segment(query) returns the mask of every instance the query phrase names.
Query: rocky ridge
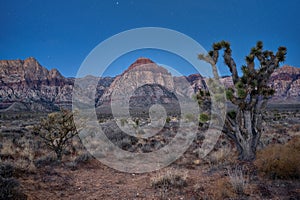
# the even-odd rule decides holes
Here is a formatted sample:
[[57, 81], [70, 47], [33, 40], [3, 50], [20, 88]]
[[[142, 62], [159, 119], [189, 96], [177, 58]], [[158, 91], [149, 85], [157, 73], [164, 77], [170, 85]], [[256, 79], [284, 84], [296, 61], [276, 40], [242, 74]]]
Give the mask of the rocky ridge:
[[[75, 79], [62, 76], [57, 69], [48, 70], [39, 64], [36, 59], [31, 57], [24, 60], [0, 60], [0, 109], [3, 111], [16, 111], [20, 110], [43, 111], [49, 111], [57, 109], [61, 107], [71, 107], [72, 99], [72, 93]], [[97, 106], [108, 104], [112, 101], [111, 96], [114, 91], [120, 91], [119, 96], [127, 97], [130, 94], [125, 94], [126, 91], [134, 90], [134, 98], [136, 102], [132, 105], [141, 105], [145, 100], [145, 96], [150, 96], [151, 98], [146, 100], [150, 103], [155, 102], [165, 104], [174, 101], [174, 96], [191, 96], [200, 88], [206, 88], [205, 78], [198, 74], [193, 74], [187, 77], [174, 77], [165, 69], [159, 66], [147, 58], [139, 58], [126, 70], [120, 75], [113, 78], [109, 77], [97, 78], [92, 76], [88, 76], [80, 79], [85, 85], [83, 93], [88, 96], [91, 90], [96, 89], [96, 97], [89, 97], [94, 99]], [[300, 99], [300, 68], [288, 66], [284, 66], [275, 71], [271, 77], [269, 84], [277, 91], [271, 101], [273, 103], [299, 103]], [[232, 85], [232, 81], [230, 77], [225, 77], [221, 79], [227, 88]], [[99, 84], [95, 87], [95, 81]]]

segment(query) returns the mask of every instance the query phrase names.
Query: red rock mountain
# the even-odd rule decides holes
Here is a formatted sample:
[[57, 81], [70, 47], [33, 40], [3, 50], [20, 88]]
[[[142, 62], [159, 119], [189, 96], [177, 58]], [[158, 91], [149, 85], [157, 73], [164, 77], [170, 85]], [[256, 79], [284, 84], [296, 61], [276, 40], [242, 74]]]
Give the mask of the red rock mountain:
[[[0, 110], [4, 111], [11, 110], [52, 110], [64, 106], [70, 107], [71, 105], [74, 78], [66, 78], [59, 73], [57, 69], [48, 70], [39, 64], [37, 60], [31, 57], [24, 60], [0, 60]], [[88, 97], [89, 89], [97, 88], [97, 94], [95, 98], [95, 104], [100, 105], [105, 102], [109, 102], [113, 90], [124, 91], [125, 87], [134, 87], [137, 82], [148, 83], [147, 87], [140, 89], [134, 93], [142, 99], [145, 94], [155, 96], [154, 100], [162, 103], [170, 101], [170, 98], [173, 98], [172, 93], [178, 95], [191, 95], [200, 88], [206, 88], [203, 76], [194, 74], [187, 77], [174, 77], [165, 69], [147, 58], [139, 58], [132, 64], [120, 75], [115, 78], [106, 77], [100, 79], [97, 86], [90, 86], [90, 84], [95, 82], [96, 77], [88, 76], [84, 78], [86, 85], [85, 89]], [[300, 68], [288, 66], [284, 66], [275, 71], [271, 77], [269, 84], [277, 91], [272, 99], [273, 103], [300, 103]], [[230, 76], [221, 80], [229, 87], [232, 83]], [[190, 87], [186, 87], [185, 82], [189, 83]], [[155, 83], [156, 86], [152, 87], [150, 83]], [[124, 81], [127, 84], [119, 84]]]
[[11, 106], [15, 107], [17, 103], [22, 103], [24, 104], [23, 108], [42, 110], [48, 110], [57, 109], [57, 105], [70, 104], [69, 95], [72, 90], [72, 81], [69, 80], [63, 77], [56, 69], [48, 70], [40, 65], [36, 59], [31, 57], [24, 60], [4, 60], [0, 61], [0, 98], [1, 96], [0, 108], [6, 108]]
[[274, 89], [276, 90], [276, 93], [273, 98], [273, 101], [282, 102], [282, 103], [287, 102], [299, 103], [300, 101], [300, 68], [293, 67], [289, 66], [283, 66], [275, 71], [272, 75], [269, 81], [269, 85]]

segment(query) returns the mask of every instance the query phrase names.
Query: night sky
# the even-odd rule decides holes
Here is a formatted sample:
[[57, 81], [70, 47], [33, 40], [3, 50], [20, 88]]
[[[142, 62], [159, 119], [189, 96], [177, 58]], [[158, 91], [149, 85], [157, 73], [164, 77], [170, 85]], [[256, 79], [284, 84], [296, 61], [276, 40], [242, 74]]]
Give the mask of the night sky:
[[[300, 67], [299, 53], [300, 41], [300, 1], [281, 1], [267, 0], [263, 1], [257, 0], [251, 1], [229, 0], [230, 1], [216, 0], [212, 1], [190, 0], [181, 1], [175, 0], [120, 0], [116, 1], [102, 0], [74, 1], [46, 1], [32, 0], [28, 1], [0, 0], [0, 59], [24, 59], [31, 56], [36, 58], [42, 65], [48, 68], [58, 68], [63, 75], [69, 77], [74, 77], [81, 64], [91, 50], [101, 42], [116, 34], [130, 29], [142, 27], [162, 27], [172, 29], [188, 35], [202, 45], [205, 49], [210, 50], [211, 44], [221, 40], [231, 41], [233, 51], [233, 55], [238, 65], [244, 64], [244, 58], [249, 52], [250, 48], [254, 46], [258, 40], [263, 40], [266, 49], [276, 51], [278, 46], [285, 46], [289, 49], [285, 64]], [[159, 57], [151, 57], [152, 53], [138, 52], [121, 62], [109, 71], [108, 75], [118, 74], [139, 56], [149, 57], [157, 62], [162, 62]], [[219, 66], [222, 73], [227, 74], [222, 62]]]

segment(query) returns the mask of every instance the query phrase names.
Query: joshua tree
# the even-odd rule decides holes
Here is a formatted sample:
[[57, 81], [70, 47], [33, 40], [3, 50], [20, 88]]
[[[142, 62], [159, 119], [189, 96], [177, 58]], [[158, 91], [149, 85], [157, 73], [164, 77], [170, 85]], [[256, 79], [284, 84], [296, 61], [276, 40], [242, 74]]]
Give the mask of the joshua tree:
[[59, 112], [50, 113], [46, 119], [42, 119], [39, 125], [34, 128], [34, 133], [44, 140], [45, 144], [52, 150], [56, 153], [57, 158], [58, 162], [62, 160], [63, 150], [66, 148], [68, 140], [78, 134], [73, 119], [73, 113], [67, 110], [63, 110]]
[[[241, 68], [243, 75], [239, 77], [236, 64], [232, 57], [232, 51], [230, 47], [230, 42], [223, 41], [213, 44], [212, 49], [207, 55], [200, 54], [199, 59], [206, 61], [212, 66], [214, 77], [214, 81], [218, 81], [219, 77], [216, 65], [218, 61], [220, 50], [224, 50], [223, 58], [231, 73], [232, 80], [234, 85], [226, 90], [227, 99], [231, 101], [237, 108], [235, 113], [231, 112], [227, 114], [224, 127], [222, 127], [222, 132], [232, 140], [233, 140], [236, 145], [239, 155], [239, 160], [248, 161], [254, 160], [256, 155], [256, 149], [262, 133], [262, 112], [265, 108], [268, 100], [274, 93], [273, 89], [269, 87], [267, 83], [274, 70], [279, 67], [280, 62], [284, 61], [287, 50], [286, 47], [279, 47], [275, 55], [272, 51], [263, 50], [263, 44], [261, 41], [257, 42], [256, 46], [251, 49], [250, 54], [246, 58], [246, 65], [242, 66]], [[255, 59], [257, 59], [259, 66], [255, 67]]]

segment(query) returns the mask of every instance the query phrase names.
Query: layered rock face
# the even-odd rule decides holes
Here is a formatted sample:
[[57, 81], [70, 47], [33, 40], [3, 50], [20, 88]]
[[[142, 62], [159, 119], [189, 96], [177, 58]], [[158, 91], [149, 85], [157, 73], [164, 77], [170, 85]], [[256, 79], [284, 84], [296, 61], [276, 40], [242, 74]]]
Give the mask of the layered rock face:
[[[71, 108], [72, 102], [72, 94], [74, 82], [74, 78], [66, 78], [60, 74], [57, 69], [48, 70], [39, 64], [35, 58], [30, 57], [24, 60], [0, 60], [0, 109], [6, 111], [49, 111], [56, 110], [62, 107], [66, 107]], [[104, 78], [99, 81], [99, 85], [97, 89], [97, 94], [101, 95], [110, 84], [113, 78]], [[85, 78], [86, 80], [96, 78], [89, 76]], [[91, 87], [88, 85], [87, 89]]]
[[36, 59], [32, 58], [28, 58], [24, 60], [4, 60], [0, 61], [0, 94], [1, 100], [0, 107], [3, 109], [18, 103], [23, 103], [25, 108], [32, 110], [38, 109], [39, 110], [49, 110], [58, 109], [58, 107], [66, 104], [70, 104], [72, 89], [72, 80], [66, 79], [55, 68], [49, 71], [38, 63]]
[[163, 67], [159, 66], [149, 59], [145, 58], [139, 58], [126, 70], [119, 76], [117, 76], [110, 86], [104, 93], [100, 99], [99, 104], [107, 104], [116, 101], [120, 102], [125, 101], [131, 99], [132, 103], [134, 98], [136, 102], [132, 105], [138, 105], [154, 103], [164, 104], [168, 104], [173, 103], [176, 98], [186, 98], [190, 97], [195, 94], [195, 92], [199, 90], [199, 88], [205, 88], [205, 83], [203, 78], [199, 75], [191, 75], [187, 77], [182, 76], [180, 77], [174, 77]]
[[[135, 62], [126, 70], [119, 76], [117, 76], [110, 86], [104, 93], [100, 99], [99, 103], [110, 103], [111, 101], [118, 100], [122, 99], [123, 100], [129, 99], [135, 91], [136, 100], [138, 96], [143, 96], [147, 93], [151, 93], [150, 89], [152, 85], [159, 85], [165, 87], [168, 91], [174, 92], [174, 83], [172, 75], [165, 69], [157, 65], [149, 59], [145, 58], [140, 58]], [[159, 93], [156, 94], [154, 88], [152, 96], [159, 99], [160, 97]], [[143, 86], [147, 84], [149, 89], [139, 89], [139, 88]], [[136, 91], [138, 89], [140, 90]]]
[[283, 103], [285, 102], [290, 103], [288, 102], [295, 103], [300, 102], [300, 68], [297, 68], [289, 66], [283, 66], [275, 71], [272, 75], [269, 81], [269, 84], [276, 92], [272, 99], [273, 102]]
[[[193, 74], [187, 77], [174, 77], [165, 69], [159, 66], [149, 59], [145, 58], [139, 58], [126, 70], [122, 74], [112, 78], [111, 77], [97, 78], [92, 76], [76, 79], [85, 83], [82, 93], [83, 102], [85, 97], [95, 100], [95, 106], [101, 106], [110, 105], [112, 102], [127, 99], [132, 106], [138, 106], [149, 105], [153, 103], [166, 104], [177, 102], [177, 98], [186, 97], [190, 97], [201, 88], [206, 89], [205, 78], [198, 74]], [[66, 78], [59, 73], [57, 69], [48, 70], [40, 65], [36, 59], [32, 58], [22, 60], [0, 60], [0, 110], [16, 111], [20, 110], [43, 111], [49, 111], [65, 107], [71, 108], [72, 100], [72, 94], [75, 78]], [[300, 68], [285, 66], [276, 70], [272, 75], [268, 84], [277, 91], [270, 102], [277, 103], [300, 103]], [[232, 81], [230, 77], [223, 77], [222, 81], [226, 87], [232, 86]], [[96, 96], [88, 96], [93, 93], [91, 91], [96, 89]]]

